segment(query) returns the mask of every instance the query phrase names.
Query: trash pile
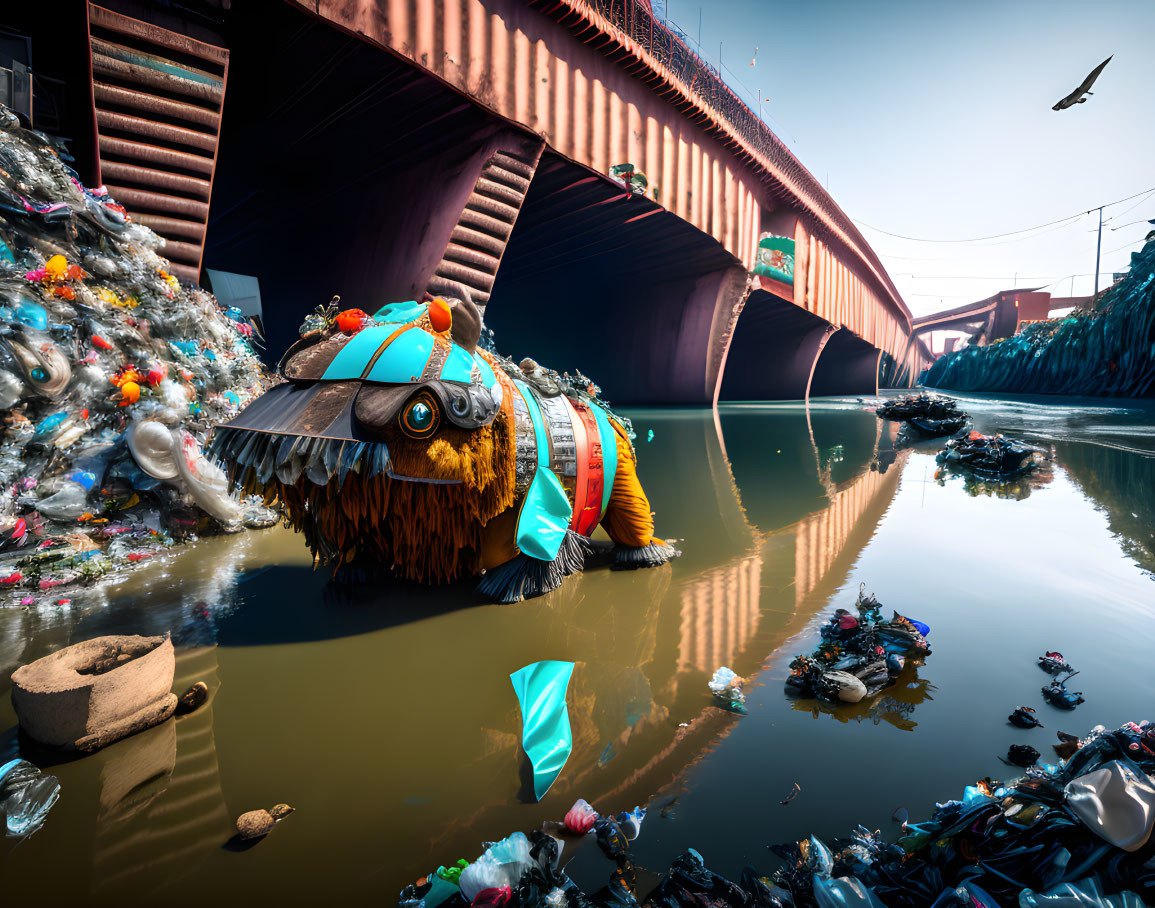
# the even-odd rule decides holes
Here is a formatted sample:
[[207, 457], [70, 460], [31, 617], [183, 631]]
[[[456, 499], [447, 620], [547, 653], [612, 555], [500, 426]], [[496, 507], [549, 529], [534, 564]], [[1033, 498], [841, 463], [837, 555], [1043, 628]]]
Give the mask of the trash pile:
[[[961, 798], [938, 804], [931, 820], [905, 824], [897, 843], [885, 844], [880, 833], [860, 826], [847, 839], [835, 840], [833, 851], [816, 838], [773, 849], [787, 862], [774, 876], [774, 883], [790, 892], [793, 901], [780, 904], [890, 906], [1011, 906], [1078, 905], [1090, 908], [1138, 908], [1155, 900], [1155, 842], [1150, 838], [1155, 817], [1155, 726], [1147, 722], [1125, 724], [1113, 732], [1097, 725], [1083, 740], [1062, 734], [1055, 750], [1068, 756], [1058, 764], [1028, 765], [1022, 777], [1006, 783], [985, 779], [965, 788]], [[1034, 748], [1020, 746], [1011, 750], [1028, 760]]]
[[785, 683], [787, 692], [798, 697], [815, 697], [832, 702], [856, 703], [893, 685], [906, 666], [918, 664], [931, 652], [926, 638], [930, 631], [927, 625], [894, 613], [893, 620], [885, 621], [881, 619], [881, 605], [873, 595], [867, 596], [862, 583], [856, 605], [858, 617], [841, 608], [821, 629], [822, 640], [811, 655], [798, 655], [790, 664], [791, 672]]
[[15, 602], [33, 606], [40, 595], [62, 587], [88, 584], [108, 571], [147, 559], [177, 541], [205, 533], [273, 524], [276, 514], [252, 501], [244, 505], [226, 495], [224, 474], [201, 457], [201, 445], [214, 423], [231, 415], [264, 389], [264, 372], [252, 345], [259, 339], [238, 310], [222, 311], [208, 292], [179, 283], [158, 251], [164, 240], [132, 220], [104, 189], [86, 189], [43, 135], [21, 128], [14, 114], [0, 106], [0, 584]]
[[879, 418], [897, 421], [903, 421], [914, 418], [942, 420], [966, 414], [958, 409], [957, 402], [953, 399], [937, 395], [929, 395], [924, 392], [917, 395], [909, 395], [888, 400], [876, 408], [876, 414]]
[[[1004, 783], [985, 778], [965, 788], [960, 799], [939, 803], [931, 819], [913, 824], [902, 807], [892, 819], [902, 824], [902, 836], [894, 843], [885, 842], [881, 831], [859, 826], [831, 848], [815, 837], [772, 848], [784, 863], [771, 877], [747, 867], [736, 883], [708, 870], [701, 854], [693, 848], [678, 856], [647, 896], [640, 893], [629, 845], [640, 834], [644, 808], [610, 818], [601, 815], [580, 799], [561, 823], [551, 822], [527, 836], [520, 832], [489, 845], [477, 859], [442, 867], [401, 890], [398, 904], [404, 908], [437, 908], [441, 906], [548, 906], [552, 908], [676, 908], [693, 905], [721, 908], [787, 908], [793, 906], [888, 908], [957, 908], [1064, 905], [1092, 908], [1141, 908], [1155, 900], [1155, 781], [1155, 726], [1147, 722], [1127, 723], [1113, 732], [1097, 725], [1084, 739], [1062, 734], [1054, 750], [1066, 756], [1057, 764], [1034, 765], [1039, 753], [1025, 744], [1010, 749], [1027, 766], [1021, 777]], [[585, 894], [566, 873], [562, 855], [589, 835], [614, 865], [606, 885], [593, 894]]]
[[1103, 293], [1092, 310], [1079, 310], [1064, 318], [1026, 324], [1015, 337], [999, 340], [985, 346], [970, 346], [938, 358], [923, 379], [928, 386], [964, 390], [1139, 397], [1149, 392], [1155, 379], [1155, 349], [1149, 340], [1155, 335], [1155, 241], [1148, 241], [1141, 251], [1132, 253], [1128, 275]]
[[904, 422], [900, 440], [909, 443], [956, 434], [963, 431], [969, 422], [969, 415], [958, 408], [957, 402], [950, 398], [923, 393], [888, 400], [875, 410], [878, 418]]
[[937, 456], [937, 462], [952, 471], [998, 481], [1005, 480], [1030, 471], [1043, 464], [1046, 458], [1045, 453], [1040, 449], [1001, 435], [987, 436], [973, 430], [967, 436], [949, 441], [944, 449]]

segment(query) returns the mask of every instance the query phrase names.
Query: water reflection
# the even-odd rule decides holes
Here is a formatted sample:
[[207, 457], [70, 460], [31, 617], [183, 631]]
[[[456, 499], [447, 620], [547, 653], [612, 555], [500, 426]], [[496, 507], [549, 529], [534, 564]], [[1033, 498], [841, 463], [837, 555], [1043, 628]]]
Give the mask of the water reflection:
[[1129, 450], [1105, 444], [1079, 444], [1060, 442], [1055, 444], [1055, 456], [1086, 495], [1097, 503], [1107, 514], [1109, 526], [1129, 555], [1149, 571], [1155, 571], [1155, 452]]
[[909, 668], [898, 677], [894, 686], [888, 688], [876, 696], [867, 698], [854, 704], [828, 702], [816, 699], [792, 699], [791, 708], [796, 711], [809, 712], [816, 718], [828, 716], [842, 723], [871, 721], [875, 726], [885, 722], [902, 731], [913, 731], [918, 723], [911, 718], [918, 705], [927, 700], [933, 700], [934, 685], [928, 680], [918, 677], [918, 668]]
[[[745, 676], [757, 674], [771, 653], [805, 629], [845, 580], [896, 494], [908, 457], [874, 415], [853, 404], [631, 414], [639, 428], [642, 474], [662, 531], [683, 538], [684, 557], [655, 570], [621, 572], [597, 569], [571, 578], [550, 596], [513, 606], [479, 606], [469, 584], [434, 590], [382, 580], [342, 589], [314, 571], [301, 541], [283, 528], [205, 543], [125, 579], [99, 606], [0, 615], [0, 658], [7, 670], [78, 640], [106, 633], [172, 633], [179, 646], [178, 692], [196, 680], [208, 680], [213, 700], [198, 712], [59, 769], [65, 792], [53, 821], [21, 851], [19, 867], [0, 858], [0, 871], [18, 893], [50, 905], [90, 893], [99, 902], [192, 904], [235, 885], [293, 902], [347, 900], [390, 891], [437, 863], [475, 854], [480, 843], [561, 815], [577, 796], [614, 811], [648, 801], [718, 749], [739, 727], [737, 717], [714, 707], [704, 682], [723, 663]], [[541, 658], [576, 662], [568, 700], [575, 747], [564, 772], [541, 806], [518, 801], [521, 721], [508, 673]], [[273, 837], [243, 857], [222, 850], [235, 814], [282, 800], [299, 810]], [[857, 720], [914, 727], [909, 711], [933, 689], [915, 677]], [[46, 870], [65, 858], [92, 869], [84, 879], [44, 883]], [[6, 700], [0, 702], [0, 728], [15, 722]], [[325, 868], [304, 871], [324, 852]]]

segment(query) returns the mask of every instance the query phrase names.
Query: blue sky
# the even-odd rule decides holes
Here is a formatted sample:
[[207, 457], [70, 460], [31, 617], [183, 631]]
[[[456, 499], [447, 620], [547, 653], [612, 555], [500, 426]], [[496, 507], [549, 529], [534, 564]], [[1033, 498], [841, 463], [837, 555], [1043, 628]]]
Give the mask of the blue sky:
[[[750, 0], [666, 0], [666, 13], [696, 44], [700, 9], [702, 55], [717, 65], [720, 44], [725, 77], [753, 108], [760, 88], [763, 117], [856, 222], [882, 259], [915, 315], [982, 298], [1007, 287], [1045, 284], [1057, 296], [1080, 294], [1092, 292], [1097, 214], [1033, 233], [979, 243], [927, 243], [891, 238], [865, 225], [912, 237], [947, 240], [989, 236], [1053, 221], [1155, 187], [1155, 1], [1087, 3], [1032, 0], [957, 2], [894, 0], [874, 2]], [[1124, 268], [1150, 226], [1126, 223], [1155, 216], [1155, 193], [1104, 210], [1102, 281]], [[1087, 103], [1057, 113], [1050, 108], [1111, 53], [1115, 57], [1100, 76]]]

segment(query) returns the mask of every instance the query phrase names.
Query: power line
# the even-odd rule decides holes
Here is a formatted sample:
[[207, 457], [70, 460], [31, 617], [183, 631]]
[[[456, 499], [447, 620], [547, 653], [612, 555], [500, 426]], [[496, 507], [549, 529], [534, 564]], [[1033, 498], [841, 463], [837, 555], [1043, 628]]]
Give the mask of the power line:
[[1030, 227], [995, 235], [974, 238], [958, 239], [933, 239], [913, 237], [889, 232], [871, 225], [856, 218], [851, 218], [854, 222], [870, 229], [888, 236], [911, 241], [933, 243], [965, 243], [1004, 238], [1060, 224], [1077, 219], [1099, 209], [1112, 206], [1155, 192], [1155, 186], [1122, 199], [1089, 209], [1070, 216]]
[[1114, 215], [1107, 221], [1110, 222], [1142, 205], [1151, 194], [1155, 192], [1153, 189], [1152, 193], [1148, 193], [1141, 199], [1133, 205]]
[[1110, 228], [1113, 232], [1114, 231], [1137, 224], [1144, 223], [1152, 223], [1153, 219], [1140, 218], [1140, 219]]

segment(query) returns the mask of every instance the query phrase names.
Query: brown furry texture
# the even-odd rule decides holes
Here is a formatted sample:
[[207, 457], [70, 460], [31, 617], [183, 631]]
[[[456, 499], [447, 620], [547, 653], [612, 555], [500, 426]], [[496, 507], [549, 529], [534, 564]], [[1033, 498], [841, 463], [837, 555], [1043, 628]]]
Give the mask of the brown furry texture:
[[446, 425], [432, 441], [408, 439], [393, 424], [384, 431], [394, 474], [419, 479], [453, 480], [453, 484], [410, 481], [379, 475], [367, 480], [351, 471], [340, 488], [335, 478], [323, 487], [312, 484], [304, 474], [290, 487], [273, 478], [267, 486], [258, 486], [250, 470], [245, 490], [263, 494], [267, 502], [281, 501], [288, 525], [302, 532], [318, 563], [339, 567], [363, 564], [389, 565], [399, 577], [433, 584], [450, 581], [479, 571], [484, 526], [515, 504], [515, 470], [516, 451], [511, 399], [507, 394], [505, 404], [491, 425], [471, 432]]

